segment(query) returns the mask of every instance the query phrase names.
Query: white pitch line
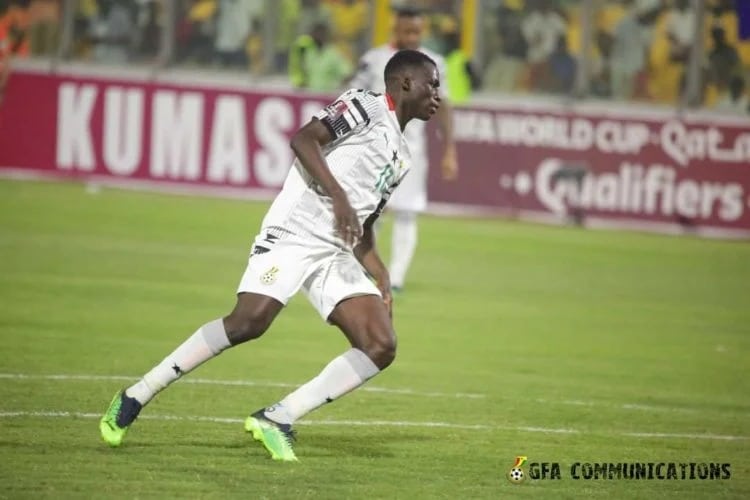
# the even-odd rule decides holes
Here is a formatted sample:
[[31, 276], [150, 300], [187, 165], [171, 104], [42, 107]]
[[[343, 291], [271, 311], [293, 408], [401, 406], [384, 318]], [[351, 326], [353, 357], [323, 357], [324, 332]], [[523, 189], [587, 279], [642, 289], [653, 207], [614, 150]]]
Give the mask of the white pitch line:
[[729, 441], [749, 440], [750, 437], [744, 436], [725, 435], [707, 434], [675, 433], [655, 433], [633, 432], [622, 433], [622, 435], [629, 437], [652, 438], [671, 438], [694, 439], [722, 440]]
[[699, 410], [690, 408], [685, 408], [627, 403], [620, 404], [578, 400], [550, 400], [542, 398], [537, 398], [536, 402], [543, 404], [553, 404], [573, 406], [593, 407], [651, 412], [670, 412], [679, 413], [698, 414], [703, 412]]
[[[541, 404], [564, 405], [605, 408], [616, 410], [625, 410], [651, 412], [668, 412], [692, 414], [703, 414], [708, 412], [698, 409], [623, 403], [623, 404], [578, 400], [553, 400], [538, 398], [533, 401]], [[0, 373], [0, 379], [12, 379], [21, 380], [28, 379], [62, 381], [72, 380], [93, 381], [109, 381], [132, 382], [139, 378], [134, 376], [114, 375], [58, 374], [45, 374]], [[396, 389], [373, 386], [365, 386], [358, 389], [358, 391], [424, 397], [447, 398], [482, 399], [489, 395], [479, 393], [451, 393], [420, 391], [408, 388]], [[204, 385], [297, 388], [300, 384], [269, 381], [208, 379], [188, 377], [180, 380], [181, 383]]]
[[[423, 421], [419, 422], [411, 421], [389, 421], [377, 420], [371, 421], [349, 420], [308, 420], [298, 422], [298, 425], [323, 426], [401, 427], [434, 428], [444, 428], [466, 430], [495, 430], [549, 434], [564, 434], [597, 435], [643, 438], [663, 438], [697, 440], [747, 441], [750, 437], [744, 436], [707, 434], [624, 432], [600, 432], [592, 431], [586, 432], [574, 429], [563, 429], [521, 426], [505, 426], [481, 424], [458, 424], [446, 422]], [[22, 411], [0, 410], [0, 418], [20, 418], [24, 417], [47, 418], [73, 418], [100, 419], [102, 414], [96, 413], [57, 411]], [[151, 415], [140, 415], [138, 419], [162, 421], [185, 421], [236, 424], [244, 423], [244, 419], [203, 416]]]
[[[117, 381], [129, 382], [138, 380], [138, 377], [118, 375], [96, 375], [74, 374], [50, 374], [46, 375], [40, 374], [0, 373], [0, 379], [26, 379], [49, 380]], [[369, 386], [365, 386], [358, 389], [362, 391], [379, 393], [442, 398], [459, 398], [478, 399], [485, 398], [486, 394], [470, 393], [451, 393], [420, 391], [408, 388], [396, 389]], [[220, 380], [188, 377], [180, 380], [181, 383], [204, 385], [237, 386], [276, 387], [285, 388], [297, 388], [300, 384], [266, 381], [238, 380]]]
[[[488, 430], [496, 427], [479, 424], [460, 424], [426, 421], [422, 422], [402, 421], [384, 421], [380, 420], [370, 421], [348, 420], [306, 420], [297, 422], [297, 425], [328, 426], [338, 426], [407, 427], [446, 428], [473, 430]], [[74, 418], [97, 419], [101, 418], [101, 414], [95, 413], [59, 411], [0, 411], [0, 418], [34, 417], [41, 418]], [[138, 419], [164, 421], [188, 421], [222, 423], [239, 424], [243, 423], [245, 419], [200, 416], [153, 415], [140, 415]]]

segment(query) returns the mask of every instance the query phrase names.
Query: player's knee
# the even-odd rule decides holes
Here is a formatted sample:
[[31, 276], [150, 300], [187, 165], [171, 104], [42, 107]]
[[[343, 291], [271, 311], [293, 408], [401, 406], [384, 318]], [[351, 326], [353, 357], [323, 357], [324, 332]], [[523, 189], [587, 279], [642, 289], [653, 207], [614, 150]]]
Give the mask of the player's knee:
[[363, 350], [366, 354], [380, 370], [387, 368], [396, 358], [397, 343], [395, 334], [391, 328], [379, 328], [370, 331], [369, 340]]
[[262, 309], [245, 309], [237, 307], [229, 315], [224, 318], [224, 324], [228, 339], [232, 345], [236, 345], [251, 340], [259, 338], [268, 328], [273, 320], [274, 315]]

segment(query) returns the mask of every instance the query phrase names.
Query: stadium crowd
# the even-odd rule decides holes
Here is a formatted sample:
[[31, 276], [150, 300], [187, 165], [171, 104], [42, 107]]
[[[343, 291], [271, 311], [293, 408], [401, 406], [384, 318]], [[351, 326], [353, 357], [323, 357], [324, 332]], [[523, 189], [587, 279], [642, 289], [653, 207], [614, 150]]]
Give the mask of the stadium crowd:
[[[677, 105], [686, 88], [691, 57], [698, 61], [698, 100], [692, 104], [731, 113], [748, 113], [750, 70], [750, 0], [707, 0], [699, 20], [690, 0], [480, 0], [473, 33], [462, 32], [464, 3], [459, 0], [408, 1], [409, 6], [422, 8], [427, 16], [425, 46], [445, 55], [464, 58], [473, 89], [488, 92], [556, 94]], [[372, 45], [377, 6], [377, 0], [189, 0], [76, 0], [70, 3], [59, 0], [0, 0], [0, 61], [14, 57], [56, 57], [112, 64], [127, 62], [247, 71], [259, 76], [288, 74], [292, 85], [325, 91], [339, 89], [355, 69], [360, 55]], [[304, 56], [313, 52], [318, 72], [325, 72], [320, 79], [308, 79]], [[66, 18], [72, 27], [70, 40], [64, 44], [63, 35]], [[65, 12], [64, 5], [74, 6], [74, 12]], [[703, 33], [695, 33], [701, 23]], [[470, 35], [472, 43], [462, 43]]]

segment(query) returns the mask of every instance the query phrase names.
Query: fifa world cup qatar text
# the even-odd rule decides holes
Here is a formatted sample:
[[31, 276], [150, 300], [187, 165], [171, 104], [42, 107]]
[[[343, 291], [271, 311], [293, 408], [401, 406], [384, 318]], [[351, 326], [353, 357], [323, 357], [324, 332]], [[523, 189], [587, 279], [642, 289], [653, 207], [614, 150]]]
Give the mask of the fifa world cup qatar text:
[[274, 460], [295, 461], [293, 424], [306, 414], [354, 390], [389, 366], [396, 357], [396, 337], [392, 320], [391, 278], [377, 251], [373, 226], [389, 199], [410, 170], [411, 150], [403, 130], [411, 120], [429, 120], [440, 107], [438, 71], [434, 61], [420, 51], [406, 50], [397, 52], [388, 62], [384, 70], [385, 93], [351, 89], [321, 111], [292, 137], [290, 144], [296, 158], [280, 193], [269, 208], [251, 249], [248, 264], [237, 289], [235, 308], [227, 316], [207, 322], [133, 385], [117, 392], [99, 424], [103, 441], [116, 448], [145, 405], [170, 384], [227, 349], [262, 336], [291, 298], [301, 290], [324, 320], [341, 330], [351, 347], [324, 367], [318, 375], [273, 405], [254, 411], [245, 421], [244, 429], [263, 445]]

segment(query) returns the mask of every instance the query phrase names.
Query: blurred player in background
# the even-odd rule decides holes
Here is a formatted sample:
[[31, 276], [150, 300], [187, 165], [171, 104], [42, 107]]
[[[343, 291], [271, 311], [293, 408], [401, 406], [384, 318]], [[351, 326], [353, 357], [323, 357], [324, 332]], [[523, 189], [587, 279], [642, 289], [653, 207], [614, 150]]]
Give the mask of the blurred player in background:
[[301, 289], [324, 319], [340, 328], [352, 347], [331, 362], [316, 377], [274, 405], [253, 413], [245, 422], [245, 429], [264, 445], [275, 460], [297, 461], [292, 446], [292, 424], [304, 415], [358, 387], [390, 365], [395, 356], [396, 340], [391, 317], [391, 283], [388, 271], [376, 251], [372, 225], [411, 166], [409, 145], [403, 129], [413, 118], [426, 121], [439, 110], [439, 75], [434, 61], [420, 51], [400, 51], [389, 61], [384, 70], [386, 95], [363, 90], [349, 90], [296, 133], [290, 143], [297, 157], [282, 189], [264, 219], [239, 286], [236, 307], [227, 317], [206, 323], [134, 385], [116, 394], [100, 423], [101, 437], [112, 446], [120, 446], [124, 435], [141, 410], [160, 390], [229, 347], [260, 337], [289, 300]]
[[[421, 46], [425, 20], [420, 11], [409, 7], [396, 9], [396, 17], [392, 43], [371, 49], [362, 56], [356, 73], [350, 81], [350, 87], [383, 92], [384, 88], [382, 77], [383, 70], [389, 59], [400, 49], [418, 50], [426, 54], [436, 62], [442, 83], [441, 90], [441, 105], [438, 114], [440, 129], [444, 143], [444, 152], [442, 160], [442, 174], [445, 179], [454, 179], [457, 174], [457, 159], [452, 128], [452, 112], [446, 98], [445, 62], [441, 56]], [[406, 130], [407, 139], [412, 149], [412, 171], [389, 203], [389, 207], [394, 213], [394, 220], [390, 272], [394, 291], [400, 291], [404, 285], [407, 272], [415, 252], [418, 237], [417, 214], [425, 210], [427, 203], [427, 185], [428, 159], [426, 125], [422, 122], [412, 122]]]

